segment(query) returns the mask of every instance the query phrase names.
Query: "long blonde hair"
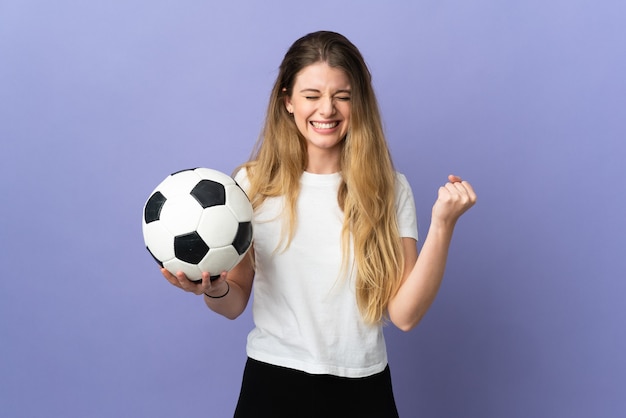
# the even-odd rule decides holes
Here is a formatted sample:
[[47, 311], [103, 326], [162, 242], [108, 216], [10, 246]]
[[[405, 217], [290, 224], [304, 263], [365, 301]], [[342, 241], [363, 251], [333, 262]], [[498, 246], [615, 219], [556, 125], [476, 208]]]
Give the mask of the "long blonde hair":
[[398, 228], [395, 204], [395, 172], [384, 134], [377, 102], [371, 83], [371, 75], [360, 52], [347, 38], [335, 32], [321, 31], [306, 35], [295, 42], [287, 52], [279, 68], [279, 73], [271, 93], [264, 128], [250, 160], [245, 165], [250, 183], [249, 195], [254, 208], [258, 207], [269, 197], [284, 196], [286, 203], [285, 234], [287, 247], [294, 233], [296, 224], [296, 204], [300, 189], [300, 178], [307, 165], [306, 139], [301, 135], [285, 106], [285, 98], [291, 96], [296, 77], [303, 68], [319, 62], [344, 70], [351, 81], [351, 112], [348, 133], [344, 139], [340, 164], [342, 179], [338, 194], [338, 203], [344, 214], [342, 234], [343, 266], [349, 258], [352, 242], [356, 267], [356, 294], [358, 306], [365, 321], [375, 324], [384, 318], [389, 300], [396, 292], [401, 279], [404, 260]]

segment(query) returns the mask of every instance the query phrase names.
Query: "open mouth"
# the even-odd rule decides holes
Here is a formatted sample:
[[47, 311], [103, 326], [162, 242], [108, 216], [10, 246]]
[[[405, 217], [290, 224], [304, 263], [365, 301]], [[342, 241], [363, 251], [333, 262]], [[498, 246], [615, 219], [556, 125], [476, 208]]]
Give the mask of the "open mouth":
[[317, 129], [331, 129], [336, 127], [340, 124], [339, 123], [338, 121], [328, 122], [318, 122], [312, 121], [310, 122], [313, 127]]

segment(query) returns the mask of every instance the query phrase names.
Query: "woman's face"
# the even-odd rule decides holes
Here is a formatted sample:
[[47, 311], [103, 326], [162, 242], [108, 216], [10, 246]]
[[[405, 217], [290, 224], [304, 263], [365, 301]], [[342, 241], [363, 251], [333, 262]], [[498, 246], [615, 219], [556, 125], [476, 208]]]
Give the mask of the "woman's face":
[[320, 62], [306, 67], [300, 71], [296, 77], [291, 96], [286, 98], [285, 103], [287, 110], [292, 113], [297, 127], [306, 140], [309, 158], [332, 155], [339, 157], [341, 150], [341, 143], [347, 134], [350, 120], [351, 100], [349, 79], [343, 70], [331, 67], [324, 62]]

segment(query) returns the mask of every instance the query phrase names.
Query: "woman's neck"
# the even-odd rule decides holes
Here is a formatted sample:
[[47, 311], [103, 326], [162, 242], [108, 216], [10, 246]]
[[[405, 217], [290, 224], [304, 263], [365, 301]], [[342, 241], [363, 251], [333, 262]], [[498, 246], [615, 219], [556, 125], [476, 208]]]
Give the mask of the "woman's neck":
[[307, 165], [305, 171], [315, 174], [329, 174], [336, 173], [340, 171], [340, 153], [313, 153], [309, 152]]

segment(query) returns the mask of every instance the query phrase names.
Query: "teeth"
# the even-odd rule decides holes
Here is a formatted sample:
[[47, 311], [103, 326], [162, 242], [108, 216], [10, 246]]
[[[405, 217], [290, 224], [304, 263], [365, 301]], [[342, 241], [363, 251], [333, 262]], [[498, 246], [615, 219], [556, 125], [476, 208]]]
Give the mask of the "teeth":
[[323, 123], [317, 122], [311, 122], [314, 127], [318, 129], [330, 129], [336, 127], [338, 124], [338, 122]]

